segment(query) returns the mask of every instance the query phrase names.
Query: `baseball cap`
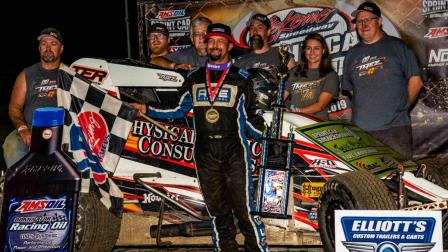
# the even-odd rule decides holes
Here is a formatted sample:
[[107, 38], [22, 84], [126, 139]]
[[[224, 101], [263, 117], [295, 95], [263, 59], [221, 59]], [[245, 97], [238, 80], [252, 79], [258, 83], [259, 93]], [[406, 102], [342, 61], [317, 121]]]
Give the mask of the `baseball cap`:
[[236, 44], [237, 44], [233, 37], [232, 38], [231, 29], [229, 26], [219, 23], [214, 23], [216, 24], [210, 24], [207, 28], [207, 32], [205, 36], [204, 35], [204, 40], [207, 40], [209, 37], [214, 36], [220, 36], [225, 38], [229, 40], [231, 43]]
[[253, 22], [257, 20], [258, 21], [259, 21], [269, 29], [271, 27], [271, 23], [269, 17], [265, 15], [260, 13], [257, 13], [252, 16], [246, 24], [247, 27], [249, 27], [252, 23]]
[[165, 35], [169, 37], [169, 33], [168, 29], [164, 24], [160, 23], [155, 23], [150, 26], [149, 33], [147, 34], [156, 33], [160, 33]]
[[366, 11], [371, 13], [379, 17], [381, 17], [381, 11], [379, 7], [374, 3], [370, 2], [365, 2], [358, 6], [357, 10], [356, 10], [351, 13], [351, 16], [355, 19], [351, 22], [356, 23], [356, 18], [358, 13], [362, 11]]
[[51, 27], [48, 27], [41, 31], [41, 32], [37, 39], [38, 40], [40, 41], [43, 38], [47, 36], [50, 36], [55, 38], [61, 42], [62, 44], [62, 36], [60, 32], [60, 31], [55, 28]]

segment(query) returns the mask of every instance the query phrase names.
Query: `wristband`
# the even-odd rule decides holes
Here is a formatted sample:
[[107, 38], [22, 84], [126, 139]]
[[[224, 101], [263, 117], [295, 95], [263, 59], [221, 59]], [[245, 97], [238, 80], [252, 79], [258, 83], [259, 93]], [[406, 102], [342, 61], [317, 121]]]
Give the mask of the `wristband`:
[[24, 130], [27, 130], [28, 128], [28, 126], [26, 125], [21, 125], [17, 130], [19, 133]]

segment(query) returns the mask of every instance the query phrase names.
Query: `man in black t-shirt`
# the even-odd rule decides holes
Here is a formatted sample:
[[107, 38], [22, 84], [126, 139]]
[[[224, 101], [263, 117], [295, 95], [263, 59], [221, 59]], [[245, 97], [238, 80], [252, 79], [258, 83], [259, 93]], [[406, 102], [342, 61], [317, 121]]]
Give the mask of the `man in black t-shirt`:
[[[253, 68], [261, 68], [267, 70], [274, 76], [276, 76], [280, 65], [280, 59], [278, 47], [270, 47], [269, 42], [269, 38], [271, 34], [271, 23], [269, 19], [266, 15], [257, 13], [251, 17], [247, 24], [250, 38], [249, 43], [251, 51], [248, 53], [243, 55], [236, 59], [235, 66], [247, 70]], [[293, 54], [288, 53], [287, 66], [290, 71], [296, 64]]]

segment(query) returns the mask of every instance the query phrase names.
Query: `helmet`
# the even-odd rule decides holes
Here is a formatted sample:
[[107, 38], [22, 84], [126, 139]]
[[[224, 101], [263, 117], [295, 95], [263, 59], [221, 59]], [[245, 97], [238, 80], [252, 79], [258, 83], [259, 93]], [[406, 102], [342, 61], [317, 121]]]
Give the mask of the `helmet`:
[[270, 110], [272, 105], [275, 103], [277, 95], [278, 89], [277, 81], [275, 77], [268, 71], [264, 69], [260, 68], [252, 68], [247, 71], [252, 74], [252, 78], [253, 88], [255, 95], [256, 104], [257, 108], [265, 110]]

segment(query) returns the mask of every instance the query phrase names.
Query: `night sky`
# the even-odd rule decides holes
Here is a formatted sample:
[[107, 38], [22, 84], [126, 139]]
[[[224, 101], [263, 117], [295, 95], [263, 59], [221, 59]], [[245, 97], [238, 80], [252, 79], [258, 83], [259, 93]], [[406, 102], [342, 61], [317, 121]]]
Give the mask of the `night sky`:
[[[125, 0], [81, 0], [71, 1], [40, 0], [36, 1], [9, 1], [2, 4], [0, 18], [2, 49], [2, 66], [0, 72], [1, 93], [0, 104], [0, 125], [10, 124], [7, 115], [7, 108], [12, 87], [16, 77], [22, 69], [39, 61], [37, 37], [42, 29], [50, 26], [59, 29], [62, 34], [65, 48], [62, 57], [62, 62], [69, 65], [76, 59], [84, 57], [106, 58], [115, 59], [128, 57], [126, 37], [125, 6]], [[137, 59], [138, 38], [137, 33], [137, 15], [136, 0], [128, 0], [131, 37], [131, 58]]]

